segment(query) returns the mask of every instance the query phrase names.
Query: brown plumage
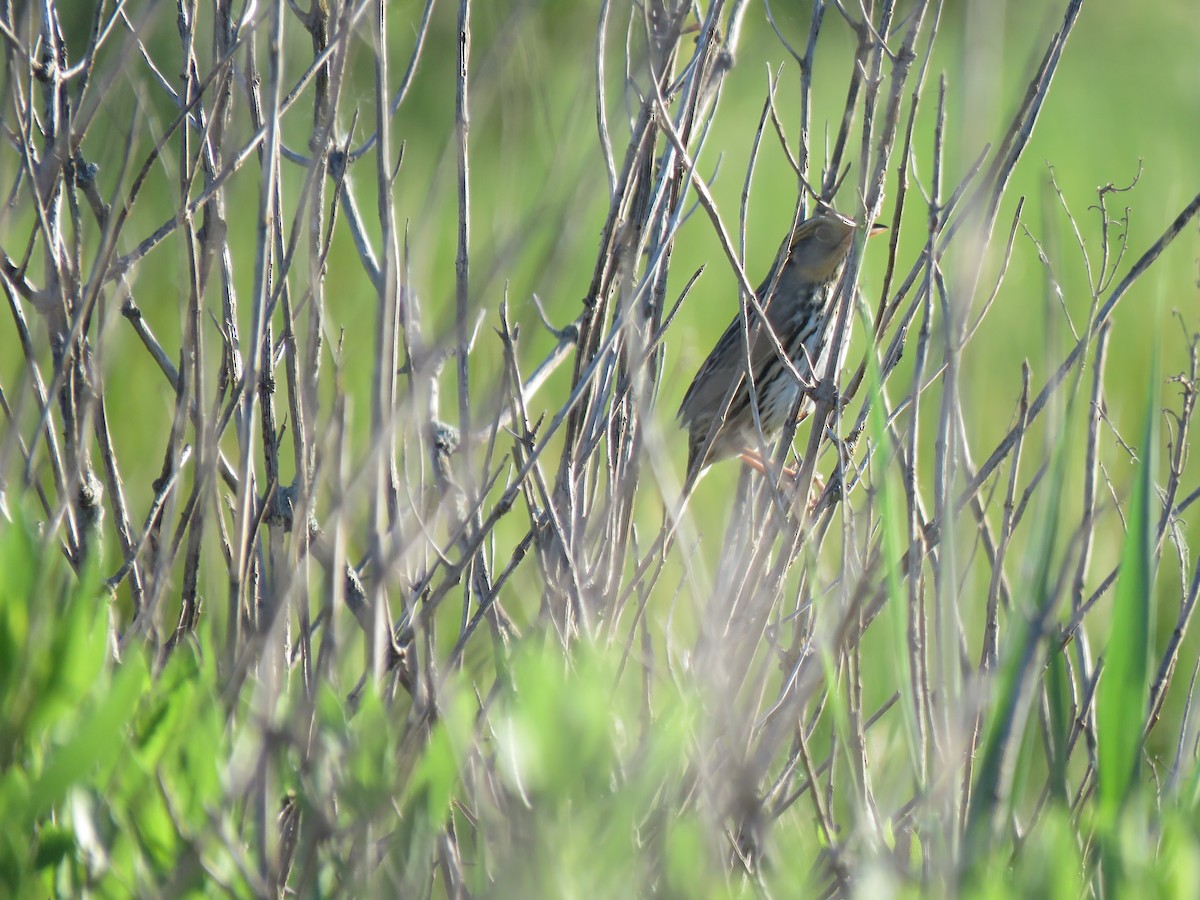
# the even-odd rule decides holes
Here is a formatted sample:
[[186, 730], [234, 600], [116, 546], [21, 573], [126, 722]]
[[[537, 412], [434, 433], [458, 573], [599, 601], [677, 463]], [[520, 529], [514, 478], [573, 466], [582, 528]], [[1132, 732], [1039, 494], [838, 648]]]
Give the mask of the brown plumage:
[[[801, 377], [811, 384], [824, 372], [830, 350], [834, 290], [852, 243], [855, 224], [834, 214], [815, 215], [797, 225], [756, 293], [772, 331]], [[740, 315], [733, 320], [698, 371], [684, 397], [677, 417], [689, 432], [688, 475], [717, 461], [749, 451], [757, 455], [758, 444], [750, 391], [745, 378], [743, 325]], [[784, 362], [752, 306], [749, 321], [750, 357], [754, 391], [764, 437], [769, 441], [779, 433], [799, 396], [800, 384]], [[801, 419], [811, 410], [811, 401], [806, 399], [799, 413]], [[839, 364], [846, 346], [838, 348]]]

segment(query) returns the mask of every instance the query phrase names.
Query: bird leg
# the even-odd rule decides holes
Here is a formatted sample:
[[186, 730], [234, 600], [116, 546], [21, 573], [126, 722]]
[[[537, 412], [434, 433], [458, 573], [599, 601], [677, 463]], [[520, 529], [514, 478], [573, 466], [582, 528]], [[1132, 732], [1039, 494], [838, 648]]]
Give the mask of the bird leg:
[[[746, 449], [739, 454], [739, 458], [754, 470], [769, 478], [774, 476], [773, 472], [759, 453]], [[812, 477], [809, 494], [809, 501], [810, 511], [819, 498], [825, 487], [823, 479], [814, 471]], [[783, 478], [794, 485], [799, 476], [799, 471], [785, 466], [782, 471]]]

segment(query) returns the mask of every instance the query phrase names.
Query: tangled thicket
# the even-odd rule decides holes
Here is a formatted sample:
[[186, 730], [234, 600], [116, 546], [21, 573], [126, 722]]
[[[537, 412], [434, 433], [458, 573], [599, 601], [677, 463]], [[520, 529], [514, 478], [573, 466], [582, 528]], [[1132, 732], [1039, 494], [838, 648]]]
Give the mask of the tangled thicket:
[[[1104, 893], [1195, 853], [1196, 731], [1189, 680], [1173, 678], [1200, 587], [1183, 515], [1200, 495], [1187, 458], [1200, 354], [1190, 307], [1181, 362], [1165, 337], [1157, 372], [1137, 375], [1142, 408], [1116, 423], [1106, 410], [1113, 311], [1200, 210], [1200, 194], [1146, 247], [1130, 247], [1111, 183], [1077, 223], [1064, 196], [1051, 226], [1087, 270], [1087, 295], [1070, 294], [1009, 189], [1084, 3], [1072, 0], [1040, 51], [1006, 131], [986, 137], [955, 181], [947, 162], [948, 83], [932, 65], [944, 13], [941, 2], [812, 3], [807, 29], [765, 5], [776, 57], [755, 132], [712, 129], [751, 3], [598, 2], [591, 61], [555, 72], [563, 91], [594, 96], [596, 144], [560, 148], [534, 204], [508, 215], [490, 150], [504, 121], [476, 124], [474, 94], [493, 99], [543, 10], [527, 3], [508, 21], [465, 0], [456, 9], [371, 2], [95, 3], [90, 19], [49, 0], [0, 15], [4, 73], [0, 282], [10, 310], [1, 375], [1, 807], [18, 827], [0, 855], [9, 887], [172, 894], [204, 885], [242, 894], [588, 894], [850, 891], [867, 884], [967, 892], [999, 870], [1030, 890]], [[891, 228], [869, 287], [860, 235], [839, 286], [835, 331], [856, 333], [846, 369], [826, 372], [810, 422], [780, 444], [772, 479], [747, 472], [716, 502], [682, 491], [672, 342], [699, 286], [723, 269], [748, 322], [759, 305], [744, 263], [756, 168], [768, 152], [786, 160], [797, 221], [822, 204]], [[979, 429], [967, 375], [997, 334], [990, 312], [1011, 299], [1010, 261], [1025, 245], [1043, 268], [1050, 363], [991, 394], [988, 428]], [[582, 296], [513, 300], [498, 286], [515, 270], [563, 268], [567, 244], [593, 265]], [[706, 171], [728, 142], [751, 146], [738, 213], [718, 204]], [[814, 123], [814, 73], [845, 47], [842, 112]], [[708, 273], [673, 265], [684, 228], [716, 236]], [[1131, 495], [1118, 495], [1104, 465], [1137, 459]], [[447, 146], [415, 126], [454, 107]], [[457, 210], [454, 242], [437, 243], [435, 210]], [[1153, 824], [1156, 846], [1121, 831], [1129, 817]], [[596, 196], [603, 218], [580, 221]]]

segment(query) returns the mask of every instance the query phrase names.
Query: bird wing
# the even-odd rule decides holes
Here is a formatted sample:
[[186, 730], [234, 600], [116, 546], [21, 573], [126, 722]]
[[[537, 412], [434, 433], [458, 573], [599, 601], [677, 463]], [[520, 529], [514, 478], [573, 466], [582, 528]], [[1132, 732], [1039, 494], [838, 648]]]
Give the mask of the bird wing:
[[720, 402], [740, 368], [740, 355], [732, 352], [741, 341], [741, 320], [740, 315], [731, 322], [696, 373], [682, 400], [677, 416], [686, 427], [698, 419], [698, 413]]
[[[683, 425], [688, 427], [704, 418], [702, 413], [720, 409], [734, 382], [738, 381], [744, 374], [742, 349], [744, 345], [742, 318], [738, 315], [728, 326], [698, 371], [685, 394], [677, 415]], [[750, 325], [750, 358], [756, 385], [761, 381], [767, 367], [778, 355], [774, 345], [758, 317], [752, 314]]]

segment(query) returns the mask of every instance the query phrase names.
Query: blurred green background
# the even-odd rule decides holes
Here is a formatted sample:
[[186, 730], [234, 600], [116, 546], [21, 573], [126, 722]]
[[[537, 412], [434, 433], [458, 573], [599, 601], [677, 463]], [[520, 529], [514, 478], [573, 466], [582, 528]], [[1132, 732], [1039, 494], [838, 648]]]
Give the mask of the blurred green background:
[[[1137, 3], [1085, 2], [1032, 138], [1005, 197], [976, 294], [953, 296], [975, 312], [990, 290], [1018, 198], [1025, 197], [1022, 223], [1049, 258], [1049, 271], [1032, 239], [1019, 229], [1008, 275], [984, 326], [963, 358], [966, 429], [978, 465], [1013, 422], [1026, 360], [1036, 391], [1058, 365], [1083, 322], [1092, 300], [1083, 259], [1050, 178], [1051, 167], [1096, 268], [1101, 252], [1096, 188], [1109, 183], [1136, 188], [1109, 196], [1110, 213], [1129, 211], [1128, 250], [1116, 274], [1120, 278], [1200, 188], [1200, 22], [1194, 0]], [[471, 303], [486, 315], [471, 363], [477, 422], [491, 411], [501, 364], [498, 308], [506, 296], [520, 333], [520, 363], [528, 374], [556, 342], [539, 324], [532, 296], [539, 296], [556, 327], [576, 319], [593, 273], [608, 199], [595, 113], [595, 3], [474, 3], [471, 117]], [[1000, 142], [1067, 4], [1041, 1], [947, 3], [914, 137], [912, 176], [898, 255], [898, 275], [906, 273], [924, 245], [938, 78], [947, 79], [946, 195], [986, 147]], [[423, 335], [431, 343], [453, 340], [457, 207], [453, 128], [456, 60], [456, 4], [438, 4], [411, 88], [391, 127], [394, 154], [405, 148], [392, 196], [397, 221], [408, 237], [410, 289], [419, 300]], [[1151, 360], [1159, 353], [1164, 378], [1184, 370], [1189, 336], [1200, 328], [1200, 232], [1193, 223], [1125, 298], [1115, 313], [1105, 389], [1110, 420], [1128, 443], [1138, 443]], [[769, 74], [782, 67], [776, 105], [793, 148], [799, 132], [798, 68], [769, 26], [761, 4], [753, 3], [699, 164], [732, 231]], [[112, 431], [134, 522], [140, 525], [160, 470], [174, 394], [125, 321], [113, 314], [107, 322], [101, 359]], [[698, 266], [708, 266], [669, 331], [656, 420], [670, 442], [679, 479], [686, 453], [673, 415], [693, 373], [737, 309], [736, 282], [702, 213], [679, 231], [668, 294], [671, 301]], [[351, 467], [366, 455], [377, 297], [361, 267], [343, 217], [337, 226], [326, 284], [327, 365], [350, 401]], [[103, 113], [83, 146], [105, 196], [125, 196], [117, 177], [128, 145], [134, 172], [175, 111], [136, 55], [117, 58], [115, 40], [97, 70], [108, 74]], [[754, 174], [747, 226], [747, 271], [756, 283], [775, 254], [793, 212], [796, 181], [769, 130]], [[173, 237], [152, 252], [131, 274], [132, 293], [169, 355], [177, 355], [187, 286], [185, 247]], [[816, 178], [842, 109], [856, 37], [831, 8], [816, 59], [810, 153]], [[1092, 589], [1118, 559], [1122, 531], [1111, 497], [1126, 501], [1134, 467], [1115, 436], [1101, 429], [1103, 523], [1089, 580]], [[1086, 403], [1080, 402], [1069, 422], [1049, 415], [1031, 434], [1022, 487], [1052, 441], [1068, 440], [1073, 464], [1063, 496], [1036, 501], [1064, 504], [1071, 528], [1078, 519]], [[120, 244], [124, 253], [174, 214], [178, 204], [179, 154], [171, 149], [155, 164]], [[715, 466], [692, 502], [707, 553], [688, 557], [700, 566], [717, 557], [737, 465]], [[637, 100], [623, 91], [621, 65], [627, 23], [615, 9], [608, 31], [608, 120], [618, 166]], [[365, 23], [353, 51], [340, 125], [360, 113], [354, 145], [374, 128], [371, 60]], [[229, 183], [229, 215], [233, 248], [254, 246], [260, 172], [252, 159]], [[162, 3], [145, 13], [144, 45], [169, 80], [181, 67], [173, 8]], [[390, 82], [395, 87], [408, 64], [423, 3], [388, 4]], [[507, 587], [503, 602], [519, 622], [536, 616], [542, 587], [529, 560]], [[0, 326], [0, 377], [9, 398], [20, 394], [26, 370], [13, 328]], [[20, 257], [32, 226], [27, 206], [15, 205], [0, 211], [0, 237], [10, 256]], [[351, 168], [350, 183], [376, 242], [373, 154]], [[810, 4], [777, 2], [770, 5], [778, 27], [794, 47], [806, 40]], [[531, 402], [531, 417], [557, 411], [570, 385], [568, 362]], [[285, 86], [295, 82], [312, 56], [306, 34], [289, 22]], [[871, 245], [860, 284], [872, 308], [882, 287], [886, 248]], [[286, 143], [303, 151], [311, 126], [311, 108], [302, 99], [284, 121]], [[528, 527], [523, 511], [511, 515], [497, 531], [499, 560]], [[205, 589], [220, 597], [226, 588], [223, 558], [210, 541]], [[92, 12], [80, 3], [64, 26], [76, 59]], [[639, 514], [650, 530], [661, 521], [660, 493], [648, 477]], [[1027, 584], [1029, 525], [1040, 508], [1028, 515], [1009, 562]], [[650, 610], [652, 626], [664, 622], [679, 573], [671, 571]], [[945, 260], [953, 291], [974, 250], [956, 246]], [[250, 252], [234, 260], [238, 290], [247, 297], [254, 274]], [[440, 415], [457, 419], [452, 367], [446, 367]], [[899, 727], [871, 734], [882, 743], [902, 767]], [[285, 198], [293, 206], [304, 172], [285, 163]], [[865, 659], [886, 659], [885, 637], [871, 631], [864, 642]], [[885, 676], [866, 688], [871, 709], [896, 688]], [[888, 385], [894, 399], [907, 389], [911, 352]], [[20, 161], [10, 152], [0, 155], [0, 181], [11, 186]], [[237, 145], [251, 134], [241, 96], [233, 127]], [[976, 642], [981, 608], [964, 608], [964, 631]], [[694, 609], [673, 618], [674, 638], [693, 625]], [[896, 194], [895, 158], [883, 218], [890, 222]], [[43, 366], [50, 365], [43, 324], [34, 323]], [[1160, 641], [1174, 624], [1174, 608], [1159, 612]], [[1164, 405], [1176, 403], [1178, 388], [1164, 382], [1159, 391]], [[109, 536], [103, 571], [116, 567], [116, 541]], [[937, 416], [936, 390], [922, 408], [931, 425]], [[26, 435], [36, 421], [27, 407], [19, 420]], [[284, 452], [282, 480], [292, 478], [290, 452]], [[1199, 465], [1193, 460], [1183, 484], [1194, 485]], [[341, 670], [348, 679], [362, 660], [349, 659]], [[216, 329], [206, 332], [215, 368]], [[1088, 624], [1108, 621], [1103, 603]], [[858, 181], [857, 159], [844, 198]], [[861, 335], [849, 360], [861, 357]], [[232, 433], [223, 447], [237, 454]]]
[[[594, 51], [597, 10], [592, 3], [529, 2], [474, 5], [471, 113], [471, 302], [487, 316], [471, 362], [476, 410], [489, 410], [502, 358], [492, 329], [505, 296], [520, 330], [521, 362], [527, 374], [555, 343], [538, 323], [531, 295], [539, 295], [555, 325], [576, 318], [594, 267], [608, 196], [596, 125]], [[1129, 207], [1129, 248], [1118, 275], [1159, 235], [1200, 184], [1200, 23], [1190, 0], [1136, 6], [1112, 1], [1085, 3], [1032, 139], [1002, 205], [980, 288], [974, 297], [955, 296], [976, 311], [990, 286], [1017, 199], [1026, 197], [1022, 223], [1041, 244], [1077, 330], [1091, 301], [1082, 259], [1048, 175], [1052, 169], [1096, 266], [1099, 258], [1097, 186], [1138, 184], [1108, 200], [1114, 215]], [[999, 143], [1054, 30], [1061, 26], [1064, 3], [947, 3], [914, 139], [912, 176], [896, 269], [904, 274], [923, 246], [938, 77], [946, 78], [948, 123], [943, 194], [951, 192], [986, 145]], [[409, 94], [392, 123], [393, 148], [404, 150], [393, 197], [397, 221], [407, 234], [411, 278], [427, 342], [452, 338], [457, 217], [453, 131], [457, 9], [438, 4]], [[983, 331], [964, 356], [963, 387], [976, 462], [1012, 423], [1025, 359], [1038, 388], [1067, 348], [1070, 331], [1032, 240], [1020, 232], [1007, 278]], [[1106, 392], [1111, 418], [1128, 440], [1136, 428], [1151, 354], [1162, 349], [1164, 376], [1182, 370], [1184, 331], [1169, 312], [1179, 309], [1188, 332], [1197, 329], [1199, 236], [1191, 227], [1123, 302], [1115, 315]], [[793, 148], [799, 131], [798, 71], [756, 2], [749, 7], [734, 69], [728, 75], [700, 163], [729, 227], [735, 229], [740, 196], [769, 74], [782, 66], [776, 105]], [[657, 422], [672, 441], [681, 475], [685, 449], [672, 419], [687, 382], [737, 308], [736, 286], [706, 216], [687, 220], [677, 237], [669, 299], [701, 264], [708, 266], [668, 334]], [[147, 507], [160, 465], [172, 393], [125, 321], [111, 318], [102, 356], [114, 436], [135, 521]], [[328, 347], [350, 401], [354, 443], [365, 446], [373, 360], [364, 351], [375, 323], [375, 300], [342, 218], [334, 242], [326, 288]], [[132, 122], [134, 171], [174, 110], [139, 58], [108, 59], [97, 70], [115, 73], [104, 94], [105, 111], [83, 146], [87, 159], [99, 163], [101, 192], [112, 196]], [[778, 143], [767, 129], [752, 186], [747, 227], [747, 270], [755, 282], [764, 274], [790, 220], [797, 188]], [[815, 181], [840, 115], [856, 37], [835, 10], [829, 10], [816, 60], [810, 153]], [[186, 277], [183, 246], [173, 237], [151, 253], [132, 273], [133, 294], [169, 354], [177, 353]], [[121, 242], [123, 253], [174, 213], [179, 175], [178, 156], [169, 150], [155, 165]], [[608, 120], [618, 167], [636, 98], [622, 89], [623, 11], [615, 8], [608, 29]], [[253, 244], [259, 172], [251, 161], [230, 181], [229, 206], [234, 248]], [[364, 42], [352, 53], [341, 124], [360, 112], [355, 144], [371, 129], [371, 61]], [[408, 64], [423, 3], [389, 4], [389, 73], [394, 86]], [[168, 8], [154, 6], [145, 16], [144, 44], [167, 77], [178, 70], [178, 40]], [[737, 466], [715, 467], [693, 505], [714, 541]], [[775, 2], [770, 8], [792, 46], [804, 45], [810, 4]], [[350, 181], [375, 238], [373, 153], [351, 168]], [[0, 375], [11, 394], [22, 381], [23, 364], [11, 327], [0, 330]], [[312, 53], [293, 19], [287, 28], [285, 88], [302, 72]], [[532, 402], [531, 415], [556, 411], [569, 384], [568, 362]], [[1104, 458], [1118, 496], [1125, 496], [1131, 466], [1115, 441], [1105, 436]], [[881, 288], [886, 248], [871, 245], [861, 283], [872, 307]], [[288, 145], [303, 150], [312, 121], [303, 99], [284, 120]], [[28, 216], [10, 208], [0, 223], [11, 256], [28, 237]], [[77, 54], [91, 14], [81, 6], [65, 28]], [[457, 418], [451, 368], [444, 375], [442, 418]], [[246, 294], [253, 278], [252, 257], [234, 259], [239, 289]], [[293, 203], [304, 172], [285, 163], [285, 194]], [[838, 204], [848, 212], [858, 173], [856, 162]], [[249, 136], [242, 97], [233, 133]], [[7, 153], [0, 174], [11, 184], [17, 160]], [[883, 219], [892, 219], [896, 159]], [[1096, 557], [1113, 560], [1120, 533]], [[950, 274], [970, 248], [947, 255]], [[893, 380], [894, 393], [904, 386], [908, 360]], [[290, 454], [284, 454], [282, 478], [290, 479]]]
[[[534, 2], [474, 5], [471, 123], [472, 302], [489, 315], [473, 365], [484, 393], [500, 354], [489, 332], [505, 294], [521, 330], [522, 359], [527, 371], [553, 346], [553, 338], [537, 327], [531, 295], [539, 294], [556, 325], [575, 319], [593, 270], [607, 199], [596, 127], [594, 84], [595, 5]], [[1076, 322], [1089, 301], [1078, 248], [1065, 239], [1062, 210], [1048, 184], [1048, 166], [1053, 169], [1093, 256], [1099, 254], [1095, 188], [1105, 183], [1128, 184], [1142, 171], [1135, 190], [1110, 199], [1114, 213], [1131, 206], [1128, 264], [1149, 245], [1193, 193], [1200, 174], [1200, 23], [1190, 0], [1135, 5], [1111, 1], [1085, 3], [1033, 137], [1016, 173], [996, 225], [1002, 238], [1019, 195], [1027, 197], [1023, 221], [1044, 246]], [[922, 244], [926, 212], [916, 184], [928, 186], [937, 77], [948, 79], [947, 193], [986, 145], [1000, 140], [1053, 31], [1060, 27], [1064, 2], [1028, 3], [947, 3], [914, 142], [914, 174], [898, 268], [904, 272]], [[427, 340], [452, 333], [456, 210], [453, 134], [456, 8], [437, 5], [409, 95], [393, 122], [393, 143], [405, 147], [394, 195], [397, 220], [408, 232], [413, 287], [421, 303]], [[775, 37], [760, 5], [753, 2], [701, 161], [721, 210], [732, 227], [769, 72], [783, 66], [776, 104], [794, 148], [798, 129], [798, 68]], [[979, 401], [981, 436], [997, 432], [988, 423], [1015, 403], [1023, 358], [1044, 376], [1046, 325], [1063, 322], [1048, 300], [1043, 268], [1029, 239], [1021, 235], [983, 347], [974, 347], [965, 377]], [[706, 218], [699, 214], [684, 225], [677, 241], [671, 297], [698, 266], [709, 265], [669, 336], [661, 408], [667, 426], [694, 369], [736, 310], [736, 287]], [[1193, 228], [1118, 308], [1113, 371], [1129, 372], [1130, 395], [1115, 376], [1108, 385], [1114, 409], [1136, 400], [1150, 347], [1180, 348], [1179, 328], [1150, 314], [1156, 308], [1194, 310], [1200, 242]], [[137, 164], [173, 109], [137, 59], [126, 60], [84, 149], [101, 167], [101, 192], [111, 194], [132, 116]], [[747, 268], [755, 282], [765, 271], [789, 222], [796, 186], [771, 133], [765, 135], [749, 205]], [[841, 110], [855, 38], [836, 11], [829, 11], [816, 61], [811, 154], [816, 171]], [[178, 342], [182, 248], [170, 239], [149, 255], [133, 275], [135, 295], [169, 352]], [[373, 297], [342, 221], [331, 256], [328, 297], [330, 331], [362, 336], [374, 327]], [[127, 327], [109, 336], [113, 416], [123, 422], [148, 401], [145, 373], [151, 369]], [[167, 152], [142, 193], [121, 249], [125, 252], [172, 213], [179, 163]], [[626, 114], [637, 102], [621, 93], [619, 67], [626, 23], [615, 9], [609, 27], [609, 121], [618, 166], [627, 134]], [[389, 4], [390, 71], [394, 86], [407, 65], [423, 3]], [[149, 13], [145, 44], [169, 79], [179, 51], [172, 14], [162, 6]], [[369, 132], [371, 58], [353, 53], [343, 115], [360, 112], [359, 132]], [[231, 226], [249, 240], [259, 173], [248, 165], [231, 181]], [[775, 3], [771, 11], [788, 41], [800, 47], [807, 33], [809, 3]], [[350, 173], [369, 227], [373, 223], [374, 157], [368, 154]], [[370, 356], [351, 353], [342, 362], [351, 398], [366, 397]], [[293, 20], [289, 25], [287, 85], [302, 71], [311, 54]], [[872, 246], [865, 261], [864, 292], [872, 304], [881, 285], [884, 252]], [[311, 124], [303, 100], [285, 120], [291, 146], [301, 150]], [[5, 385], [16, 384], [21, 362], [8, 327], [2, 332]], [[79, 46], [91, 13], [81, 5], [67, 26], [68, 44]], [[9, 211], [2, 221], [11, 256], [27, 223]], [[120, 427], [119, 440], [154, 457], [156, 445], [141, 443], [135, 428]], [[250, 283], [252, 260], [236, 260], [243, 288]], [[284, 170], [293, 198], [302, 174], [290, 165]], [[562, 393], [560, 382], [544, 390], [551, 410]], [[858, 172], [854, 168], [839, 204], [845, 208]], [[157, 385], [160, 403], [170, 402], [166, 382]], [[4, 176], [11, 181], [15, 160], [6, 155]], [[883, 215], [890, 221], [894, 182]], [[130, 484], [136, 500], [149, 486]]]

